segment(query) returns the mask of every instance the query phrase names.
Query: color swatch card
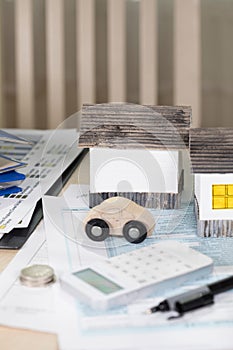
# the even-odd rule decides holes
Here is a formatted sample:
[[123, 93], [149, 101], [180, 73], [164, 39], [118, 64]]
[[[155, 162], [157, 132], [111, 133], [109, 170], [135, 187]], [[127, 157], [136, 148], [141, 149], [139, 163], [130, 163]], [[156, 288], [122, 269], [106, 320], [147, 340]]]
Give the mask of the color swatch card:
[[12, 186], [12, 187], [0, 189], [0, 196], [4, 196], [14, 194], [22, 191], [22, 188], [21, 188], [17, 186]]
[[1, 130], [0, 131], [0, 143], [1, 141], [8, 142], [18, 143], [25, 144], [31, 144], [32, 142], [25, 139], [21, 137], [19, 137], [15, 135], [13, 135], [5, 131]]
[[17, 169], [26, 165], [26, 163], [18, 161], [15, 160], [7, 157], [1, 154], [0, 157], [0, 173], [7, 172]]
[[13, 170], [8, 172], [0, 173], [0, 189], [7, 188], [13, 186], [17, 186], [22, 183], [22, 182], [26, 177], [25, 175], [17, 172]]

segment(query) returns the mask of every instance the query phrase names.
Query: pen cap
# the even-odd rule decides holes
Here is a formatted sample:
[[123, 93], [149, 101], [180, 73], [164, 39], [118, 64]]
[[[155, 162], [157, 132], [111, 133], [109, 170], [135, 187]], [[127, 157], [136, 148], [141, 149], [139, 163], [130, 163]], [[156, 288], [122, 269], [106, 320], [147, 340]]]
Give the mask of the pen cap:
[[219, 281], [217, 281], [209, 285], [208, 287], [210, 290], [214, 295], [220, 293], [227, 291], [231, 289], [233, 289], [233, 276], [229, 276], [231, 277], [228, 277]]
[[192, 294], [191, 294], [185, 298], [181, 299], [175, 303], [175, 310], [181, 314], [185, 313], [189, 311], [203, 307], [214, 303], [214, 298], [213, 294], [210, 291], [206, 290], [204, 290], [204, 291]]

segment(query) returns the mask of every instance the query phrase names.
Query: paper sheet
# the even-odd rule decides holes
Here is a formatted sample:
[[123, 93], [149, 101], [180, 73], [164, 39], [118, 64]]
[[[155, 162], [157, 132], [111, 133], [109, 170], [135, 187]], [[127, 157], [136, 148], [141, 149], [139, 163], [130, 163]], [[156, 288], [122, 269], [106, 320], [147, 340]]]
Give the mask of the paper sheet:
[[8, 326], [51, 332], [55, 332], [57, 328], [57, 322], [55, 314], [54, 294], [53, 289], [57, 287], [55, 284], [44, 288], [34, 288], [26, 287], [20, 284], [19, 279], [20, 270], [28, 265], [39, 263], [46, 264], [48, 263], [48, 256], [43, 225], [43, 223], [41, 223], [19, 252], [4, 271], [0, 274], [0, 324]]
[[[212, 306], [186, 314], [184, 318], [172, 322], [167, 320], [167, 314], [156, 314], [151, 316], [144, 316], [143, 311], [166, 297], [197, 286], [197, 282], [166, 293], [162, 296], [137, 302], [125, 307], [103, 313], [94, 310], [72, 298], [67, 304], [65, 293], [57, 291], [57, 302], [62, 307], [57, 311], [62, 313], [64, 323], [59, 332], [60, 345], [62, 350], [76, 349], [75, 344], [79, 344], [82, 349], [145, 349], [153, 348], [155, 343], [158, 349], [164, 348], [168, 349], [177, 347], [187, 349], [196, 348], [200, 349], [208, 347], [219, 349], [231, 349], [233, 341], [233, 292], [229, 292], [216, 298], [216, 303]], [[101, 247], [97, 248], [95, 243], [86, 241], [81, 225], [82, 217], [87, 210], [87, 187], [72, 185], [62, 198], [44, 197], [45, 223], [47, 235], [49, 256], [58, 273], [65, 271], [70, 271], [81, 266], [80, 257], [85, 254], [85, 249], [96, 253], [96, 259], [106, 256], [110, 257], [153, 243], [162, 239], [177, 239], [211, 256], [215, 264], [215, 271], [213, 275], [199, 284], [207, 283], [233, 273], [233, 258], [232, 253], [233, 241], [224, 239], [201, 239], [196, 236], [196, 222], [194, 216], [193, 203], [188, 204], [180, 210], [153, 211], [157, 221], [155, 231], [152, 237], [147, 239], [140, 245], [133, 245], [125, 242], [120, 238], [110, 238], [101, 243]], [[223, 343], [216, 337], [225, 334]], [[203, 338], [198, 337], [200, 333], [204, 334]]]
[[[0, 211], [0, 234], [7, 233], [17, 226], [25, 216], [25, 213], [32, 213], [31, 209], [41, 197], [61, 175], [68, 166], [81, 151], [77, 148], [77, 141], [78, 135], [75, 129], [66, 129], [68, 130], [43, 131], [42, 136], [34, 147], [22, 158], [28, 165], [20, 171], [26, 175], [26, 179], [22, 182], [21, 186], [23, 190], [17, 194], [12, 194], [7, 197], [1, 198], [0, 202], [5, 200], [6, 198], [12, 200], [12, 206], [4, 208]], [[24, 222], [28, 221], [28, 218], [25, 218]], [[36, 133], [36, 138], [38, 138], [38, 133]]]
[[22, 219], [15, 227], [16, 228], [23, 228], [28, 227], [29, 224], [35, 209], [36, 205], [34, 205]]
[[12, 142], [24, 144], [28, 144], [29, 142], [28, 140], [15, 136], [15, 135], [5, 131], [1, 129], [0, 132], [0, 142]]
[[[49, 262], [55, 269], [57, 276], [63, 271], [67, 271], [108, 256], [113, 256], [135, 248], [135, 245], [125, 244], [120, 244], [117, 238], [110, 239], [97, 250], [94, 246], [79, 245], [59, 230], [63, 222], [63, 230], [73, 230], [73, 238], [77, 237], [76, 219], [79, 214], [78, 208], [87, 210], [87, 194], [88, 188], [72, 185], [62, 197], [46, 197], [47, 202], [45, 216], [48, 242], [46, 247], [42, 223], [36, 230], [6, 269], [0, 276], [0, 323], [5, 325], [58, 333], [59, 338], [60, 350], [95, 349], [103, 350], [138, 349], [190, 349], [200, 350], [213, 349], [232, 349], [233, 339], [233, 292], [224, 293], [218, 296], [214, 305], [188, 314], [182, 319], [172, 322], [167, 321], [167, 314], [157, 314], [149, 316], [142, 314], [144, 310], [153, 305], [166, 296], [140, 300], [123, 308], [106, 312], [96, 312], [61, 290], [58, 282], [46, 288], [28, 288], [19, 284], [18, 277], [21, 269], [29, 264], [40, 262], [45, 263]], [[209, 280], [215, 279], [232, 273], [232, 244], [230, 239], [206, 240], [195, 238], [195, 223], [191, 208], [185, 209], [186, 217], [181, 213], [171, 213], [173, 221], [177, 220], [173, 233], [175, 238], [185, 242], [202, 251], [210, 251], [215, 263], [215, 273]], [[160, 214], [160, 219], [157, 223], [157, 230], [151, 239], [147, 239], [144, 244], [150, 244], [159, 239], [171, 239], [172, 233], [164, 235], [164, 229], [170, 220], [166, 213]], [[57, 212], [58, 208], [70, 212], [75, 208], [73, 222], [64, 223], [64, 216], [56, 217], [59, 223], [55, 226], [51, 214], [49, 204], [55, 205], [57, 199], [57, 208], [53, 206], [53, 212]], [[183, 219], [178, 224], [178, 217]], [[221, 257], [224, 251], [223, 264]], [[184, 287], [191, 288], [191, 284]]]

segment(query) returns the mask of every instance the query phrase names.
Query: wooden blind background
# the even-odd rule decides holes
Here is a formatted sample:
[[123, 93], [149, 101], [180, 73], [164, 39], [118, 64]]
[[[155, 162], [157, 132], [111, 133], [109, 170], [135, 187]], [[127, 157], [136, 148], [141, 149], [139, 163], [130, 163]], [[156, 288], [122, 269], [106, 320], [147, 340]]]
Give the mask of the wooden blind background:
[[[81, 108], [82, 103], [131, 102], [140, 104], [191, 105], [193, 110], [193, 126], [232, 125], [233, 119], [231, 115], [233, 95], [232, 85], [233, 73], [232, 67], [233, 50], [229, 50], [230, 44], [225, 44], [223, 51], [217, 50], [217, 46], [232, 28], [233, 7], [228, 0], [209, 1], [190, 0], [53, 0], [1, 0], [0, 5], [0, 122], [0, 127], [43, 128], [55, 128], [67, 117]], [[227, 65], [222, 75], [216, 72], [216, 67], [223, 63]], [[213, 26], [213, 18], [217, 17], [219, 36]], [[218, 113], [220, 108], [223, 116], [219, 119], [215, 111], [217, 107]], [[218, 40], [215, 47], [213, 43], [214, 39]], [[214, 50], [218, 51], [216, 61]], [[210, 35], [213, 30], [214, 38]]]

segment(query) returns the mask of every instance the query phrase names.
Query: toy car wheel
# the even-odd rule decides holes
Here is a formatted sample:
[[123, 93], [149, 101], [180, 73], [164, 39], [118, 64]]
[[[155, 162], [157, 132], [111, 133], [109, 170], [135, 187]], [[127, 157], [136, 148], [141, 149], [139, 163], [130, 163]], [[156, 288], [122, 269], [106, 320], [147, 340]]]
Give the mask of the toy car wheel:
[[132, 220], [125, 224], [123, 228], [123, 234], [126, 239], [128, 242], [137, 244], [142, 242], [143, 241], [144, 241], [147, 236], [147, 231], [146, 227], [142, 222], [134, 220]]
[[86, 223], [85, 230], [87, 235], [91, 240], [96, 241], [102, 241], [106, 239], [109, 235], [109, 227], [107, 223], [104, 220], [96, 218], [97, 219], [92, 219]]

